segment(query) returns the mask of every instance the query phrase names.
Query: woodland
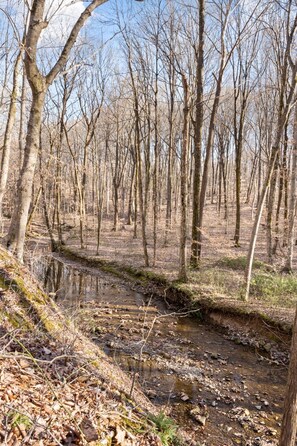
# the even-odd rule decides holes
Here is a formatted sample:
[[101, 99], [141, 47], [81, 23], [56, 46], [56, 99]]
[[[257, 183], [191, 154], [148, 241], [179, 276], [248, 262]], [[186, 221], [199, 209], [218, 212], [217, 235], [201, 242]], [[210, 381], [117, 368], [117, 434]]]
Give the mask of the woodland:
[[294, 319], [297, 291], [296, 260], [297, 146], [297, 0], [89, 0], [0, 0], [0, 213], [2, 246], [21, 264], [39, 264], [45, 252], [60, 252], [100, 266], [122, 269], [128, 274], [145, 274], [143, 281], [161, 284], [166, 288], [173, 287], [198, 305], [211, 305], [230, 313], [253, 312], [278, 327], [291, 326], [292, 350], [284, 413], [279, 442], [279, 446], [294, 446], [296, 437], [297, 383], [296, 372], [297, 350], [297, 323]]

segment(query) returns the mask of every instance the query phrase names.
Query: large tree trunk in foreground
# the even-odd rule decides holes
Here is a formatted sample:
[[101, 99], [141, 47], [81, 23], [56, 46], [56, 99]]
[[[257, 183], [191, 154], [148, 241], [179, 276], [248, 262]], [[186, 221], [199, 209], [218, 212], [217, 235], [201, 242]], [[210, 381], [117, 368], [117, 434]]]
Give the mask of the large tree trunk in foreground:
[[297, 307], [296, 309], [291, 345], [291, 354], [285, 398], [284, 409], [279, 446], [295, 446], [296, 433], [297, 427], [297, 377], [296, 373], [297, 367]]

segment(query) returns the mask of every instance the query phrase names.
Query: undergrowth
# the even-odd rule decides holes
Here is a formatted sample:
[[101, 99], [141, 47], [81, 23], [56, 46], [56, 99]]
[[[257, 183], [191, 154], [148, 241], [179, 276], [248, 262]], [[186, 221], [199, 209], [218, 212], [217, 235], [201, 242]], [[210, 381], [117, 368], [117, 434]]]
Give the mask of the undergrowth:
[[165, 415], [163, 412], [162, 412], [157, 415], [150, 415], [150, 420], [154, 423], [155, 427], [155, 432], [161, 440], [163, 446], [169, 446], [174, 445], [178, 446], [180, 444], [179, 440], [177, 436], [177, 426], [173, 420]]
[[262, 300], [270, 302], [274, 304], [280, 304], [283, 306], [290, 306], [295, 305], [297, 297], [297, 277], [294, 275], [290, 275], [270, 274], [261, 272], [254, 275], [254, 276], [251, 282], [251, 295]]
[[[217, 263], [218, 266], [228, 268], [230, 269], [243, 271], [246, 269], [247, 265], [247, 257], [245, 256], [231, 257], [225, 256], [227, 257], [222, 257]], [[256, 258], [253, 262], [253, 270], [258, 269], [265, 269], [269, 266], [263, 262], [257, 259]]]

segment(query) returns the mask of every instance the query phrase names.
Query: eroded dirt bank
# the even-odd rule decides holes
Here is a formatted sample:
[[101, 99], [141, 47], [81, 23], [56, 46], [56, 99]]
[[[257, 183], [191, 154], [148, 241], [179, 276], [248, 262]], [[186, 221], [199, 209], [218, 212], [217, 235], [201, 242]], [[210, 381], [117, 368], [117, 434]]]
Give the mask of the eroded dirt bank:
[[[38, 272], [44, 278], [47, 289], [55, 294], [58, 303], [66, 309], [75, 323], [103, 348], [122, 368], [130, 373], [133, 381], [139, 383], [153, 403], [157, 405], [181, 424], [196, 443], [214, 446], [245, 445], [276, 445], [281, 414], [282, 400], [286, 375], [285, 356], [275, 346], [274, 341], [266, 342], [266, 354], [256, 346], [257, 339], [253, 339], [238, 328], [231, 333], [220, 333], [204, 322], [184, 314], [177, 314], [176, 310], [167, 308], [164, 302], [150, 294], [144, 295], [137, 288], [133, 292], [123, 280], [70, 260], [58, 258], [44, 263]], [[251, 343], [255, 348], [246, 348], [242, 344]]]

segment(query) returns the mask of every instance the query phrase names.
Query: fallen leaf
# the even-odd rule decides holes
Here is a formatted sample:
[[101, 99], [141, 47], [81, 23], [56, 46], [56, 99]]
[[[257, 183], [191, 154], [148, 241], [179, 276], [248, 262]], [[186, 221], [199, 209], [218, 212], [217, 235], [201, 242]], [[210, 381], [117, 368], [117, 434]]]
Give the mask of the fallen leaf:
[[115, 438], [116, 444], [120, 445], [124, 445], [126, 434], [127, 433], [118, 426], [116, 428], [116, 434]]
[[86, 441], [89, 442], [95, 441], [99, 438], [97, 430], [91, 421], [90, 419], [84, 418], [79, 427], [80, 427], [81, 430], [84, 436]]

